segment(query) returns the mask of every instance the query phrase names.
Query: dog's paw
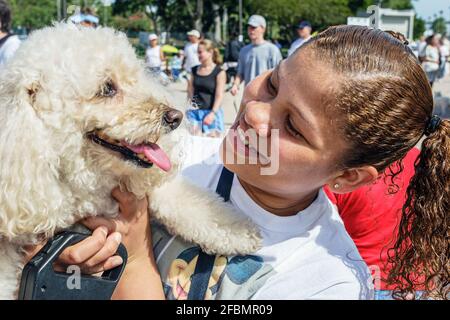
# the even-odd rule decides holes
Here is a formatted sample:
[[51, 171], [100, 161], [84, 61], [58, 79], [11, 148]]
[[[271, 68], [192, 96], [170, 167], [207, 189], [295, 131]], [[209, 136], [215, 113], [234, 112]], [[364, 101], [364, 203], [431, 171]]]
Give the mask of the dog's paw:
[[179, 178], [166, 183], [153, 191], [149, 198], [152, 200], [149, 205], [154, 217], [164, 224], [169, 232], [180, 237], [186, 241], [197, 244], [207, 253], [221, 255], [243, 255], [256, 252], [261, 246], [261, 238], [258, 227], [239, 212], [229, 203], [224, 202], [222, 198], [215, 193], [201, 189], [183, 179]]
[[262, 245], [262, 239], [258, 227], [248, 219], [242, 219], [241, 221], [237, 221], [231, 225], [217, 226], [216, 230], [220, 230], [216, 234], [224, 235], [214, 241], [209, 241], [205, 243], [204, 239], [198, 239], [197, 242], [205, 253], [220, 255], [245, 255], [254, 253], [260, 249]]

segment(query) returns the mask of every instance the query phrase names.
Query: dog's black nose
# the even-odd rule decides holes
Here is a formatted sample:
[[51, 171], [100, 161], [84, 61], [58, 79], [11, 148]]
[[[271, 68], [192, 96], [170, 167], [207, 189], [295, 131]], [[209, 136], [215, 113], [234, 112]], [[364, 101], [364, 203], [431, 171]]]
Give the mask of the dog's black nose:
[[173, 109], [171, 109], [164, 114], [163, 119], [163, 124], [166, 126], [170, 127], [171, 130], [173, 130], [177, 128], [180, 124], [182, 120], [183, 116], [183, 115], [180, 111]]

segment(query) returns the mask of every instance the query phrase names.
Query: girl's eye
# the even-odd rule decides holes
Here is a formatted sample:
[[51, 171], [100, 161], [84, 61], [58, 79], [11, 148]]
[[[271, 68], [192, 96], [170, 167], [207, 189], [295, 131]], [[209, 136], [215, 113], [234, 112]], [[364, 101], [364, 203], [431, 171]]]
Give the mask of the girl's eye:
[[267, 88], [268, 92], [272, 95], [276, 95], [277, 91], [276, 93], [276, 88], [273, 83], [272, 80], [272, 74], [271, 76], [267, 78]]
[[286, 126], [287, 130], [290, 134], [296, 138], [303, 138], [303, 135], [299, 133], [299, 132], [294, 126], [292, 123], [291, 117], [289, 116], [287, 116], [286, 119]]
[[97, 96], [102, 97], [110, 98], [114, 97], [117, 93], [117, 89], [113, 82], [110, 80], [105, 83], [97, 94]]

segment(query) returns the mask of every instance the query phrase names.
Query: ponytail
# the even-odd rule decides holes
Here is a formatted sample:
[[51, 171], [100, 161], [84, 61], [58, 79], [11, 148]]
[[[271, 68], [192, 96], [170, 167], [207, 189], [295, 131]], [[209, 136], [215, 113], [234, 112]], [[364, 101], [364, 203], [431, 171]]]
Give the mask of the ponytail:
[[415, 164], [415, 174], [410, 182], [407, 192], [407, 199], [403, 209], [398, 234], [394, 248], [389, 251], [388, 262], [393, 265], [388, 278], [388, 282], [394, 285], [394, 297], [403, 299], [414, 298], [415, 290], [422, 289], [426, 291], [426, 297], [441, 299], [448, 299], [450, 291], [449, 285], [450, 221], [450, 124], [450, 120], [442, 120], [434, 132], [430, 132], [427, 138], [423, 141], [422, 150]]
[[213, 62], [217, 65], [222, 65], [223, 61], [223, 60], [218, 48], [214, 48], [213, 51]]

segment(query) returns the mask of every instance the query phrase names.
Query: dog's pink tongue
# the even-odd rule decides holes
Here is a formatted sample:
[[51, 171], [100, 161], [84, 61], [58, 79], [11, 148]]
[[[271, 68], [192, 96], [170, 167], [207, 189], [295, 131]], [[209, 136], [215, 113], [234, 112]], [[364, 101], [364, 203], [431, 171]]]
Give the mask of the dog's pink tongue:
[[166, 154], [158, 145], [153, 143], [148, 144], [132, 145], [126, 144], [127, 148], [131, 150], [136, 153], [143, 153], [148, 160], [156, 165], [160, 168], [165, 171], [169, 171], [171, 168], [171, 162]]

